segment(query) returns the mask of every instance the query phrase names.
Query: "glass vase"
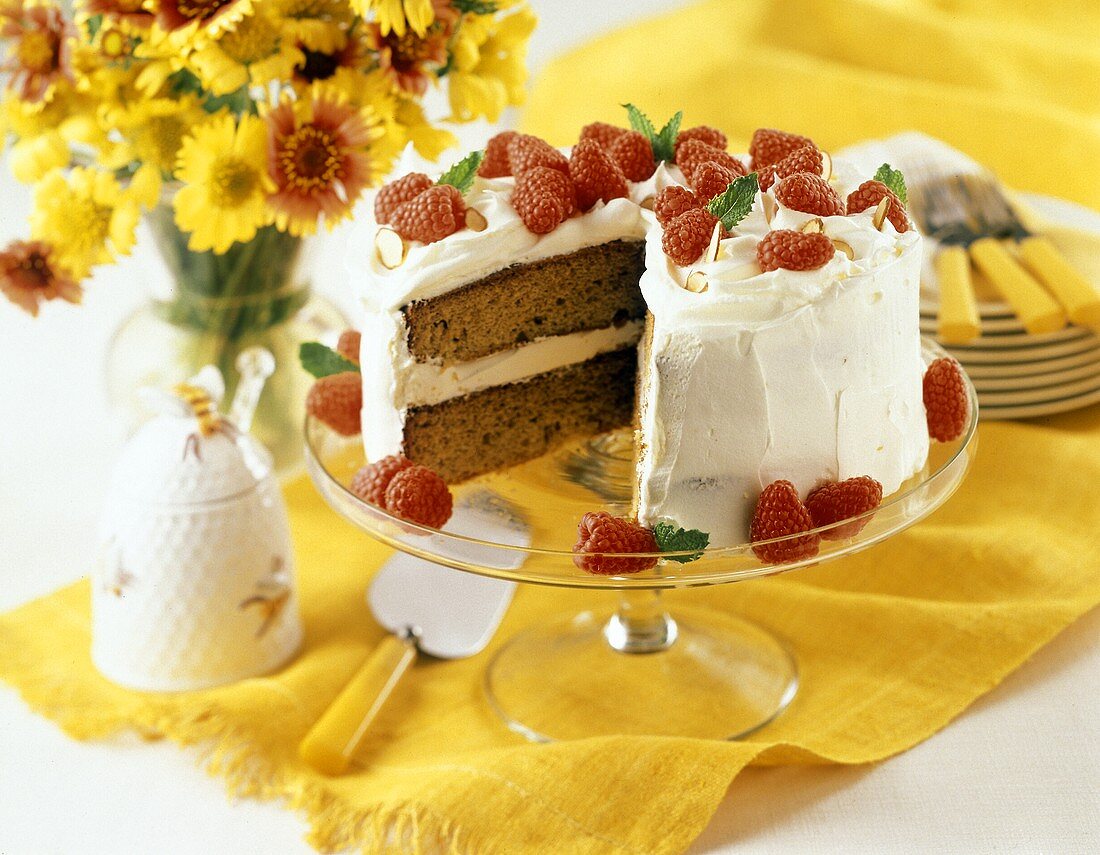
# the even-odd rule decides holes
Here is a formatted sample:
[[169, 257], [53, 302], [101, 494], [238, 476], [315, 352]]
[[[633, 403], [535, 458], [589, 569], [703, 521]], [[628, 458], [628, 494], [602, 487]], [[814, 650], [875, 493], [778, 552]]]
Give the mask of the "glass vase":
[[117, 331], [108, 350], [107, 381], [109, 397], [130, 428], [150, 417], [138, 393], [142, 387], [168, 387], [186, 380], [207, 364], [217, 365], [226, 381], [226, 401], [231, 400], [240, 376], [235, 363], [241, 350], [258, 345], [267, 348], [275, 357], [276, 369], [265, 385], [250, 432], [272, 452], [279, 474], [286, 476], [298, 470], [302, 457], [301, 427], [305, 397], [313, 379], [299, 366], [298, 349], [302, 341], [321, 340], [332, 344], [346, 321], [332, 305], [313, 293], [310, 285], [307, 242], [269, 226], [260, 229], [251, 241], [233, 244], [224, 254], [188, 250], [188, 235], [177, 228], [170, 203], [164, 202], [147, 215], [147, 226], [157, 250], [158, 270], [149, 276], [150, 299], [133, 313]]

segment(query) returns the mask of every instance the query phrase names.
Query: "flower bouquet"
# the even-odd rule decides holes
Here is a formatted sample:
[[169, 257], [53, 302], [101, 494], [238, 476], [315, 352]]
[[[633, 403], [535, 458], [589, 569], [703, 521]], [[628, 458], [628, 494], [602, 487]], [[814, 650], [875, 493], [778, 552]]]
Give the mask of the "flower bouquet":
[[[80, 0], [72, 18], [48, 0], [0, 0], [0, 38], [8, 84], [0, 111], [0, 132], [13, 142], [8, 158], [16, 178], [35, 185], [29, 237], [0, 249], [0, 292], [34, 316], [48, 300], [81, 301], [82, 281], [97, 267], [130, 253], [143, 214], [171, 276], [167, 287], [119, 334], [111, 380], [115, 388], [178, 379], [201, 364], [217, 363], [233, 385], [235, 353], [258, 342], [271, 348], [292, 375], [295, 319], [312, 326], [301, 334], [315, 339], [318, 325], [339, 323], [323, 311], [304, 312], [311, 295], [300, 270], [302, 240], [349, 217], [365, 189], [380, 182], [407, 144], [431, 160], [456, 141], [443, 124], [483, 118], [493, 121], [524, 97], [526, 43], [536, 23], [530, 8], [518, 0]], [[282, 390], [277, 378], [269, 383], [268, 405], [296, 419], [303, 389]], [[451, 113], [434, 121], [425, 114], [424, 96], [443, 83]], [[256, 420], [261, 439], [271, 445], [260, 412]]]

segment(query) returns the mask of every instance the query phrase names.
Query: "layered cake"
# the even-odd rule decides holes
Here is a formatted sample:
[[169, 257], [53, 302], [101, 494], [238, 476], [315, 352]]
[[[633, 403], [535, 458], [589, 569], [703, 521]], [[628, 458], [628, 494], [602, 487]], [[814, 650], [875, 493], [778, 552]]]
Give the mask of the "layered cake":
[[506, 132], [490, 141], [483, 160], [466, 161], [436, 181], [421, 174], [406, 176], [380, 190], [351, 268], [366, 309], [361, 348], [363, 442], [370, 461], [401, 452], [454, 483], [541, 455], [565, 439], [634, 426], [636, 454], [636, 513], [643, 526], [667, 519], [709, 532], [711, 545], [744, 543], [760, 490], [778, 479], [789, 480], [803, 496], [822, 483], [869, 475], [889, 494], [924, 465], [928, 450], [918, 318], [920, 243], [886, 170], [873, 179], [829, 158], [806, 137], [760, 130], [747, 156], [729, 155], [721, 132], [702, 127], [678, 133], [672, 121], [659, 134], [646, 122], [629, 131], [598, 123], [587, 127], [573, 149], [560, 151], [532, 138]]

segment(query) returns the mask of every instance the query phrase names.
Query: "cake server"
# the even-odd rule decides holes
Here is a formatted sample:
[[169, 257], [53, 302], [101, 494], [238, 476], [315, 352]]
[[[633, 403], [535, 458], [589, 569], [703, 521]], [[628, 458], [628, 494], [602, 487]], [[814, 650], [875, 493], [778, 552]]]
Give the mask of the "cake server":
[[[490, 642], [512, 599], [516, 583], [451, 569], [404, 553], [397, 553], [378, 571], [366, 598], [376, 620], [390, 633], [300, 743], [299, 757], [325, 775], [343, 774], [386, 700], [421, 653], [443, 659], [461, 659], [479, 653]], [[529, 528], [501, 499], [487, 492], [478, 492], [460, 502], [444, 531], [466, 535], [497, 544], [523, 547], [530, 544]], [[514, 569], [523, 564], [524, 553], [516, 551]]]

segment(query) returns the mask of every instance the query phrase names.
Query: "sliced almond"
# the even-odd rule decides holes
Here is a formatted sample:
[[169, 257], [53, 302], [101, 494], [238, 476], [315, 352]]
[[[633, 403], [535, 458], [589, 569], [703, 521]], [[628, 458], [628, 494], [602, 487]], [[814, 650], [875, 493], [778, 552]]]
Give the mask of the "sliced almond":
[[851, 245], [845, 241], [837, 238], [831, 238], [832, 242], [836, 250], [845, 254], [850, 260], [854, 260], [855, 256], [855, 252]]
[[881, 231], [883, 224], [887, 217], [891, 201], [888, 196], [884, 196], [877, 205], [873, 215], [872, 222], [876, 229]]
[[465, 216], [465, 224], [467, 228], [475, 232], [482, 232], [488, 227], [487, 219], [477, 210], [473, 208], [467, 208]]
[[827, 181], [832, 177], [832, 158], [827, 152], [823, 151], [821, 153], [822, 159], [821, 177]]
[[824, 224], [822, 219], [818, 217], [809, 220], [801, 227], [800, 231], [805, 234], [824, 234]]
[[772, 196], [765, 194], [762, 197], [763, 210], [766, 221], [769, 225], [776, 214], [778, 209], [778, 205]]
[[718, 257], [721, 238], [722, 226], [720, 222], [715, 224], [708, 247], [703, 256], [703, 263], [710, 263], [716, 261]]
[[392, 270], [400, 266], [404, 261], [407, 254], [407, 246], [399, 234], [391, 228], [384, 227], [379, 229], [375, 241], [377, 255], [382, 265], [388, 269]]
[[655, 207], [655, 196], [651, 195], [646, 197], [639, 203], [641, 208], [648, 210], [653, 211]]
[[701, 293], [706, 291], [710, 285], [706, 275], [703, 271], [695, 270], [687, 278], [685, 285], [685, 289], [694, 293]]

